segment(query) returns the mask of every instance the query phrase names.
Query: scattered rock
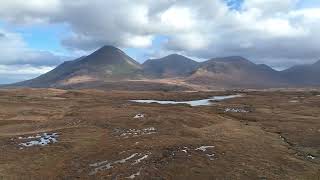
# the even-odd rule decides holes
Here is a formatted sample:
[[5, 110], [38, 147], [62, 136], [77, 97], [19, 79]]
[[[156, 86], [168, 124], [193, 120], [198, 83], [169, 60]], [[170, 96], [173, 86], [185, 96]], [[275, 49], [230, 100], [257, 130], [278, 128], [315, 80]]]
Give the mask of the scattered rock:
[[224, 112], [240, 113], [247, 113], [250, 111], [244, 110], [246, 109], [232, 108], [225, 108]]
[[153, 134], [157, 132], [155, 128], [153, 127], [148, 127], [150, 128], [136, 129], [120, 129], [118, 128], [114, 130], [116, 135], [122, 137], [127, 138], [132, 137], [136, 137], [144, 135], [148, 135]]
[[310, 154], [308, 154], [307, 157], [308, 158], [313, 160], [317, 158], [316, 157]]
[[45, 146], [51, 143], [55, 143], [58, 142], [57, 139], [59, 137], [58, 133], [51, 133], [53, 134], [48, 133], [44, 133], [41, 135], [32, 136], [24, 137], [19, 137], [18, 139], [20, 140], [33, 139], [32, 141], [24, 142], [19, 144], [20, 146], [27, 147], [36, 146], [40, 145], [41, 146]]
[[201, 147], [194, 149], [196, 150], [200, 150], [204, 152], [205, 150], [206, 152], [208, 148], [214, 148], [214, 146], [201, 146]]
[[133, 161], [135, 162], [131, 163], [131, 165], [135, 165], [148, 158], [148, 156], [152, 153], [143, 154], [139, 153], [135, 153], [123, 159], [117, 160], [112, 162], [111, 160], [110, 162], [107, 160], [91, 164], [89, 164], [90, 167], [94, 167], [94, 168], [89, 174], [89, 175], [93, 175], [100, 171], [112, 169], [114, 165], [124, 164], [128, 162], [136, 157], [138, 157], [139, 158]]
[[141, 172], [140, 169], [137, 173], [130, 175], [132, 176], [125, 177], [128, 179], [133, 179], [137, 177], [135, 176], [139, 176]]
[[145, 117], [145, 115], [143, 114], [138, 114], [134, 116], [134, 119], [141, 119]]
[[[195, 149], [195, 150], [205, 152], [207, 152], [206, 154], [206, 156], [208, 156], [210, 160], [214, 160], [215, 153], [212, 153], [214, 152], [210, 149], [214, 148], [214, 146], [200, 146], [200, 147]], [[207, 153], [208, 150], [209, 149], [211, 150], [208, 152]]]

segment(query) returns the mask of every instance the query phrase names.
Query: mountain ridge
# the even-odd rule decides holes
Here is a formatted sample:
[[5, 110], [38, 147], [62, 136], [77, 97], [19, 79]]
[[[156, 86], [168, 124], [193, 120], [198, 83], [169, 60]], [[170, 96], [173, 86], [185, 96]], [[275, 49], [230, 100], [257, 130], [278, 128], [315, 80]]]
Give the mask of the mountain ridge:
[[[173, 54], [157, 59], [150, 59], [141, 64], [116, 47], [110, 46], [104, 46], [90, 54], [71, 61], [66, 61], [47, 73], [33, 79], [13, 84], [6, 87], [51, 87], [58, 88], [81, 87], [90, 88], [100, 85], [105, 87], [111, 83], [125, 85], [119, 82], [127, 82], [131, 86], [135, 86], [134, 83], [141, 84], [153, 83], [152, 89], [156, 89], [155, 84], [160, 84], [159, 87], [165, 82], [176, 86], [176, 82], [169, 79], [179, 79], [179, 85], [188, 86], [202, 86], [211, 89], [218, 87], [235, 88], [259, 88], [282, 87], [305, 86], [311, 85], [314, 86], [320, 86], [320, 80], [316, 77], [320, 77], [320, 60], [311, 65], [305, 65], [295, 66], [282, 71], [278, 71], [265, 64], [256, 64], [245, 58], [240, 56], [232, 56], [212, 58], [203, 62], [198, 62], [184, 56], [177, 54]], [[165, 79], [160, 83], [156, 79]], [[143, 88], [134, 87], [138, 90]], [[184, 87], [179, 89], [186, 89]]]
[[313, 86], [318, 85], [320, 84], [320, 60], [312, 64], [298, 65], [292, 67], [282, 71], [281, 73], [288, 79], [293, 82], [298, 86], [305, 86], [309, 85]]
[[184, 77], [190, 74], [198, 67], [199, 63], [191, 59], [181, 55], [177, 54], [170, 54], [170, 55], [157, 59], [150, 59], [146, 61], [142, 64], [144, 71], [147, 76], [156, 78], [175, 77]]
[[58, 87], [70, 84], [77, 83], [89, 82], [94, 81], [117, 80], [122, 79], [130, 79], [139, 76], [142, 68], [141, 65], [118, 48], [111, 46], [104, 46], [91, 54], [71, 61], [67, 61], [59, 65], [51, 71], [31, 80], [29, 80], [18, 83], [13, 84], [13, 86], [20, 86], [43, 87]]

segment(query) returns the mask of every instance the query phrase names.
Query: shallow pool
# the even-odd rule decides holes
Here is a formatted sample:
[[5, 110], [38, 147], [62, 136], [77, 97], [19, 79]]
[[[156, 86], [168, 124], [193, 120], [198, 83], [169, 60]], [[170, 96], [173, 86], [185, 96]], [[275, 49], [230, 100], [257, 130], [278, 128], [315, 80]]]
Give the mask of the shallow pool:
[[237, 95], [218, 96], [214, 96], [210, 98], [198, 100], [188, 101], [168, 101], [150, 100], [130, 100], [131, 102], [144, 103], [150, 103], [167, 104], [189, 104], [191, 106], [206, 106], [211, 105], [211, 101], [220, 101], [224, 100], [238, 97], [242, 97], [242, 95], [239, 94]]

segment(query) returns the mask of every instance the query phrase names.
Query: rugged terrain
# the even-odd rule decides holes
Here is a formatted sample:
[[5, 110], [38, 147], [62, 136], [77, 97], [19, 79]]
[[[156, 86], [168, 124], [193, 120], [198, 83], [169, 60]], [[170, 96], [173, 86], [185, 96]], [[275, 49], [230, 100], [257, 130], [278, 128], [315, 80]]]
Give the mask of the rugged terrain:
[[33, 79], [9, 85], [2, 86], [8, 88], [22, 87], [43, 88], [80, 89], [92, 88], [106, 90], [126, 90], [130, 91], [135, 90], [153, 91], [158, 90], [172, 91], [189, 90], [205, 90], [228, 89], [251, 88], [269, 88], [320, 87], [319, 77], [320, 73], [320, 61], [312, 65], [295, 66], [283, 71], [277, 71], [264, 64], [255, 64], [243, 57], [235, 56], [215, 58], [202, 62], [198, 62], [183, 56], [176, 54], [169, 55], [159, 59], [150, 59], [140, 64], [116, 47], [110, 46], [104, 46], [91, 54], [72, 61], [65, 62], [51, 71]]
[[248, 87], [255, 88], [286, 87], [290, 86], [290, 82], [286, 78], [282, 77], [279, 72], [265, 65], [259, 65], [255, 64], [248, 60], [242, 57], [235, 56], [231, 57], [215, 58], [202, 63], [200, 66], [187, 80], [187, 82], [194, 84], [204, 85], [214, 87], [227, 87], [231, 88], [244, 87], [242, 88]]
[[180, 55], [176, 54], [173, 54], [160, 59], [155, 59], [147, 60], [147, 61], [143, 63], [144, 74], [148, 77], [153, 78], [168, 78], [183, 77], [187, 77], [191, 75], [197, 69], [200, 64], [200, 63]]
[[[129, 178], [144, 179], [292, 179], [320, 179], [320, 121], [320, 91], [262, 91], [182, 92], [141, 92], [81, 90], [32, 89], [0, 90], [0, 179], [76, 179], [125, 179]], [[215, 95], [225, 95], [227, 94], [242, 94], [242, 97], [216, 102], [211, 106], [191, 107], [187, 105], [175, 105], [141, 104], [127, 101], [134, 99], [181, 100], [190, 100], [206, 98]], [[39, 139], [41, 135], [45, 143], [49, 141], [48, 145], [28, 146], [27, 141]]]
[[281, 72], [283, 76], [287, 78], [288, 80], [294, 84], [302, 86], [319, 85], [320, 83], [320, 60], [315, 63], [310, 65], [302, 65], [294, 66], [288, 69]]
[[54, 69], [53, 70], [34, 79], [14, 84], [13, 86], [20, 87], [18, 86], [27, 87], [68, 87], [74, 85], [86, 83], [88, 84], [87, 86], [91, 84], [98, 84], [105, 81], [109, 82], [113, 82], [126, 79], [135, 79], [141, 76], [142, 70], [141, 65], [123, 52], [119, 49], [112, 46], [104, 46], [93, 53], [87, 56], [81, 57], [75, 60], [65, 62]]

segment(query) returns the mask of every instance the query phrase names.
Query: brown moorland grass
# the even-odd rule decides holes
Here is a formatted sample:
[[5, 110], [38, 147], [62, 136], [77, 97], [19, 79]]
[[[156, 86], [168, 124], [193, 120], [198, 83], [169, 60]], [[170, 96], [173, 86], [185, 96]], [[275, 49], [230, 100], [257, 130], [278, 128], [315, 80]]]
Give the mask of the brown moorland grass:
[[[233, 92], [229, 91], [217, 92], [141, 92], [82, 90], [28, 89], [0, 91], [0, 179], [76, 179], [125, 179], [130, 176], [139, 179], [319, 179], [320, 173], [320, 97], [318, 92], [304, 91], [249, 91]], [[191, 107], [187, 105], [175, 105], [141, 104], [127, 101], [133, 99], [184, 100], [202, 99], [215, 95], [237, 94], [238, 92], [245, 96], [214, 103], [212, 106]], [[58, 142], [43, 146], [21, 147], [19, 143], [27, 141], [18, 137], [34, 136], [46, 132], [59, 134]], [[224, 112], [225, 108], [232, 108], [247, 109], [250, 112], [244, 113]], [[140, 113], [145, 114], [144, 118], [136, 119], [132, 117]], [[210, 146], [202, 151], [200, 146]]]

